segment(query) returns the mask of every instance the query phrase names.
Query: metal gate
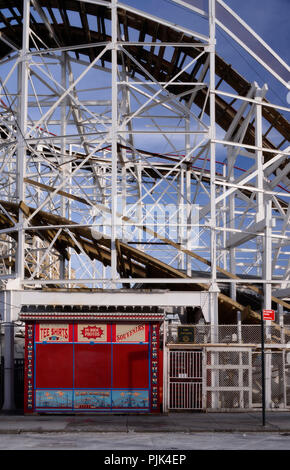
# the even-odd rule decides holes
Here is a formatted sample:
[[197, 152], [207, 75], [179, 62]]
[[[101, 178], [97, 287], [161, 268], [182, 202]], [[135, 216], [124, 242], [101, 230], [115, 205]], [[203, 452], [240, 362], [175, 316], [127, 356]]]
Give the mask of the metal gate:
[[[16, 358], [14, 361], [14, 391], [15, 407], [20, 410], [23, 409], [24, 403], [24, 359], [20, 358]], [[2, 409], [4, 402], [4, 357], [0, 357], [0, 410]]]
[[204, 351], [205, 355], [205, 375], [204, 390], [206, 405], [207, 409], [225, 410], [244, 409], [252, 409], [252, 348], [248, 347], [232, 346], [228, 347], [220, 346], [218, 347], [206, 347]]
[[[261, 351], [249, 346], [232, 345], [228, 346], [206, 346], [202, 349], [180, 349], [173, 345], [168, 348], [165, 357], [164, 391], [164, 409], [173, 411], [192, 410], [208, 410], [233, 411], [259, 409], [262, 405]], [[290, 409], [290, 350], [277, 351], [269, 348], [265, 353], [265, 396], [267, 409]]]
[[168, 408], [171, 410], [197, 410], [202, 409], [202, 359], [203, 355], [201, 350], [169, 350], [169, 365], [168, 370], [169, 374], [168, 381], [169, 386], [168, 391]]

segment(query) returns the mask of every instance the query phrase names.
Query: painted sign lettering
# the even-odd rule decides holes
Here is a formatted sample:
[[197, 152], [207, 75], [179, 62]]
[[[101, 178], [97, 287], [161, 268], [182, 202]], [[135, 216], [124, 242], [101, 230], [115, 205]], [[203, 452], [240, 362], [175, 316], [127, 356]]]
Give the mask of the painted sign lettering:
[[103, 324], [78, 324], [77, 336], [77, 340], [80, 342], [106, 342], [107, 340], [107, 325]]
[[68, 342], [69, 340], [69, 325], [65, 324], [40, 324], [39, 327], [39, 341], [42, 342]]
[[117, 324], [116, 327], [116, 342], [145, 342], [146, 340], [145, 329], [145, 325], [143, 324], [124, 324], [126, 325], [121, 324]]

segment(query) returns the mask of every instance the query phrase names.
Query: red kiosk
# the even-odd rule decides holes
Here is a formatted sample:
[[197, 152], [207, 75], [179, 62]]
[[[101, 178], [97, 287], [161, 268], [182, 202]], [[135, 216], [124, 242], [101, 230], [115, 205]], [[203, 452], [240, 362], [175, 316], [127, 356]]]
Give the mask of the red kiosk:
[[102, 412], [140, 412], [145, 413], [160, 412], [162, 398], [162, 351], [159, 346], [159, 335], [160, 325], [163, 319], [163, 313], [105, 312], [74, 312], [63, 310], [62, 312], [32, 311], [27, 310], [20, 314], [20, 319], [26, 323], [25, 354], [25, 413]]

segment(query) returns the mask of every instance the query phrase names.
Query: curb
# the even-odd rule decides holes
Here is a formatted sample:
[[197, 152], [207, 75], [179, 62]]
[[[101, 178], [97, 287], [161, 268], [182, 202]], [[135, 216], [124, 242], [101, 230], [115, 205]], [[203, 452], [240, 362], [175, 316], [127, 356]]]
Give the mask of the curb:
[[276, 429], [270, 428], [266, 429], [261, 427], [252, 429], [246, 428], [234, 429], [230, 428], [220, 429], [201, 429], [199, 428], [182, 430], [170, 429], [155, 430], [147, 429], [125, 429], [127, 430], [114, 429], [104, 430], [84, 428], [78, 429], [78, 428], [67, 430], [69, 429], [0, 429], [0, 435], [9, 434], [22, 434], [27, 433], [44, 434], [53, 433], [66, 434], [93, 433], [100, 434], [115, 433], [138, 434], [150, 434], [169, 433], [182, 434], [205, 433], [276, 433], [288, 435], [290, 436], [290, 429]]

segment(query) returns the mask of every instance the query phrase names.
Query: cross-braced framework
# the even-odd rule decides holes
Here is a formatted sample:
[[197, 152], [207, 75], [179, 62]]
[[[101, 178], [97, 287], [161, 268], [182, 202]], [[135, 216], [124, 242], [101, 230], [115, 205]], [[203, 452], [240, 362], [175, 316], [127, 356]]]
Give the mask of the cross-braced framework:
[[[202, 13], [208, 20], [208, 35], [198, 33], [113, 0], [65, 1], [49, 0], [0, 1], [1, 148], [1, 196], [0, 207], [1, 241], [1, 281], [4, 289], [16, 285], [10, 280], [17, 280], [19, 289], [52, 288], [125, 289], [143, 286], [148, 289], [191, 290], [208, 291], [210, 295], [210, 322], [218, 323], [218, 310], [224, 317], [247, 307], [248, 302], [237, 301], [236, 290], [241, 286], [264, 298], [265, 309], [277, 304], [290, 309], [289, 302], [273, 296], [273, 289], [287, 289], [290, 283], [289, 230], [289, 143], [290, 127], [286, 118], [289, 108], [267, 102], [267, 85], [250, 82], [223, 60], [216, 52], [216, 24], [237, 40], [237, 25], [251, 32], [221, 0], [209, 0], [208, 9]], [[260, 56], [246, 44], [246, 49], [285, 86], [290, 68], [275, 54], [276, 66], [271, 69], [265, 54]], [[200, 12], [198, 0], [187, 2], [177, 1]], [[219, 290], [221, 279], [231, 289], [225, 293]], [[269, 52], [263, 42], [255, 35], [254, 39]]]

